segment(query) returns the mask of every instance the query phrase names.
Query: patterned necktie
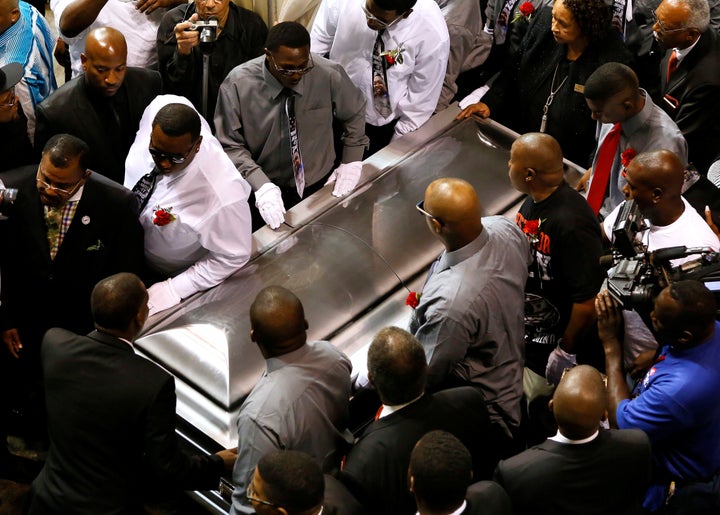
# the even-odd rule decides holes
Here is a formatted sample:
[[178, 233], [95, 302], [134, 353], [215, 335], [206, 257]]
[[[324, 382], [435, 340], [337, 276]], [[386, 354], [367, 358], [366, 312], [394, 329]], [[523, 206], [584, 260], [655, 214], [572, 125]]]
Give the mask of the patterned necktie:
[[375, 110], [382, 116], [386, 118], [390, 116], [392, 112], [390, 104], [387, 77], [387, 69], [386, 62], [382, 54], [385, 49], [382, 37], [384, 30], [379, 30], [376, 39], [373, 50], [372, 65], [372, 75], [373, 103]]
[[139, 208], [139, 212], [142, 212], [146, 206], [156, 186], [159, 173], [159, 171], [156, 166], [152, 171], [142, 177], [135, 185], [132, 189], [132, 191], [137, 200]]
[[511, 13], [515, 5], [517, 0], [506, 0], [502, 10], [497, 19], [494, 29], [495, 44], [501, 45], [505, 42], [507, 34], [510, 16]]
[[671, 54], [668, 61], [666, 79], [666, 83], [669, 83], [671, 77], [678, 68], [679, 63], [676, 50], [674, 49]]
[[597, 216], [603, 203], [609, 182], [610, 174], [617, 152], [619, 144], [621, 132], [621, 127], [619, 123], [616, 123], [604, 139], [598, 152], [598, 156], [589, 192], [588, 191], [587, 201]]
[[285, 110], [288, 121], [288, 128], [290, 141], [291, 155], [291, 159], [297, 192], [299, 197], [302, 198], [305, 184], [304, 173], [304, 167], [299, 145], [299, 138], [295, 113], [295, 99], [294, 92], [288, 88], [284, 88], [283, 92], [286, 96], [285, 103]]
[[45, 218], [47, 230], [47, 237], [51, 259], [54, 259], [59, 248], [59, 240], [61, 231], [63, 207], [47, 207], [46, 209]]

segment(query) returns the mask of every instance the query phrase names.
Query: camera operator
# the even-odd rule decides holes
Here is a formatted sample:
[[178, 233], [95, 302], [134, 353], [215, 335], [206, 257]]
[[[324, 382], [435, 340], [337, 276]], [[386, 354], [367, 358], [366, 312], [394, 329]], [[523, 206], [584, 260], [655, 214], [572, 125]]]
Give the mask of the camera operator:
[[224, 79], [233, 68], [251, 59], [261, 55], [267, 35], [267, 26], [257, 14], [236, 5], [229, 0], [196, 0], [196, 2], [181, 5], [167, 12], [163, 18], [157, 33], [157, 45], [159, 60], [159, 68], [162, 75], [165, 92], [184, 96], [190, 100], [198, 111], [202, 112], [203, 50], [209, 51], [200, 45], [199, 30], [193, 28], [196, 22], [216, 17], [218, 25], [215, 44], [211, 51], [208, 84], [207, 112], [205, 117], [211, 126], [219, 88]]
[[719, 513], [720, 487], [720, 404], [716, 398], [720, 386], [720, 327], [715, 319], [717, 306], [713, 294], [702, 283], [695, 281], [677, 281], [664, 289], [655, 300], [651, 321], [658, 339], [663, 346], [661, 354], [632, 394], [626, 383], [622, 362], [623, 347], [619, 339], [622, 317], [615, 300], [604, 290], [596, 298], [599, 334], [605, 351], [610, 423], [621, 429], [634, 428], [643, 430], [649, 437], [652, 448], [652, 470], [651, 481], [643, 507], [650, 513], [676, 514], [685, 513]]
[[[643, 216], [648, 221], [649, 229], [637, 235], [637, 239], [650, 251], [672, 246], [709, 247], [716, 251], [720, 248], [718, 238], [693, 208], [681, 195], [684, 178], [683, 166], [679, 158], [672, 152], [665, 150], [641, 153], [633, 159], [624, 171], [627, 184], [623, 188], [623, 192], [628, 200], [633, 199]], [[657, 348], [657, 342], [636, 311], [626, 311], [624, 319], [625, 327], [625, 365], [632, 374], [640, 373], [653, 357]], [[621, 203], [602, 223], [604, 237], [610, 240], [617, 216], [625, 203]], [[671, 261], [672, 266], [677, 266], [698, 256], [690, 256]]]

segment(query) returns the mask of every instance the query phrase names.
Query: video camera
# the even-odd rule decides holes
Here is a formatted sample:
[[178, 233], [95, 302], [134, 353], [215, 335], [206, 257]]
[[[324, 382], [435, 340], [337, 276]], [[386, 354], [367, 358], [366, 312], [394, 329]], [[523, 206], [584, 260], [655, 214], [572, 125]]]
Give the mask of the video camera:
[[212, 54], [217, 39], [219, 26], [217, 18], [211, 17], [207, 20], [196, 20], [190, 28], [190, 30], [197, 30], [199, 33], [199, 48], [202, 53], [208, 55]]
[[[612, 250], [612, 255], [601, 258], [601, 264], [608, 266], [607, 277], [603, 286], [623, 309], [650, 312], [653, 301], [663, 288], [679, 280], [698, 280], [715, 293], [716, 300], [720, 300], [720, 254], [707, 247], [697, 247], [689, 248], [682, 246], [663, 248], [650, 252], [635, 236], [648, 228], [634, 200], [628, 200], [621, 210], [613, 227], [614, 244]], [[697, 254], [698, 258], [673, 267], [670, 261]]]

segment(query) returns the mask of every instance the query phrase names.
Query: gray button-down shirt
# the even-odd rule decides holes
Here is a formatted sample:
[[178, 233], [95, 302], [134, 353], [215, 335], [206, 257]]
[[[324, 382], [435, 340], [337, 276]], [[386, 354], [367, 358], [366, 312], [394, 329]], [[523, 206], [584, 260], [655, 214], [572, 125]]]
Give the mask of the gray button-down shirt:
[[520, 420], [520, 400], [522, 393], [523, 346], [524, 338], [524, 290], [530, 256], [529, 242], [515, 224], [502, 216], [483, 217], [483, 231], [474, 241], [455, 251], [444, 253], [430, 274], [422, 292], [420, 303], [413, 313], [410, 323], [410, 330], [424, 346], [429, 365], [428, 387], [432, 389], [452, 375], [480, 387], [486, 399], [491, 419], [505, 427], [518, 427]]
[[[295, 187], [283, 86], [272, 76], [265, 64], [265, 55], [236, 67], [226, 78], [220, 88], [214, 121], [218, 139], [239, 171], [255, 191], [269, 181], [281, 187]], [[335, 158], [332, 124], [335, 117], [344, 129], [342, 140], [344, 146], [342, 162], [360, 161], [368, 141], [364, 133], [365, 121], [365, 99], [362, 93], [354, 86], [341, 66], [314, 54], [314, 68], [292, 89], [295, 93], [295, 107], [300, 149], [304, 165], [306, 186], [314, 184], [330, 172]]]

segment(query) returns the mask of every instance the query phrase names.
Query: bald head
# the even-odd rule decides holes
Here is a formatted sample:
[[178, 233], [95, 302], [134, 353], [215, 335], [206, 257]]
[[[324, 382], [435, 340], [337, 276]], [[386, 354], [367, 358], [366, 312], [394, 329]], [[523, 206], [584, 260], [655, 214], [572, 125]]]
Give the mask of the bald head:
[[114, 96], [122, 85], [126, 73], [127, 47], [124, 36], [118, 30], [108, 27], [102, 27], [90, 31], [86, 38], [85, 45], [85, 51], [81, 55], [81, 61], [84, 71], [85, 82], [89, 89], [103, 96], [110, 97]]
[[519, 191], [530, 194], [536, 201], [542, 200], [534, 197], [538, 195], [546, 196], [564, 181], [564, 174], [563, 155], [559, 144], [555, 138], [548, 134], [538, 133], [528, 133], [519, 137], [512, 145], [509, 164], [509, 177], [514, 187]]
[[605, 417], [608, 403], [607, 391], [600, 373], [592, 367], [585, 365], [581, 365], [570, 369], [566, 372], [555, 391], [552, 401], [552, 409], [559, 428], [563, 435], [571, 439], [581, 439], [589, 437], [598, 429], [600, 421]]
[[0, 34], [2, 34], [20, 19], [20, 13], [18, 0], [0, 0]]
[[251, 339], [259, 344], [266, 358], [291, 352], [302, 346], [306, 341], [306, 333], [307, 325], [302, 304], [298, 298], [291, 291], [279, 286], [270, 286], [260, 291], [253, 302], [250, 308]]
[[633, 173], [634, 177], [648, 187], [653, 188], [661, 188], [666, 196], [680, 197], [684, 180], [684, 167], [677, 155], [670, 151], [666, 150], [658, 150], [637, 155], [631, 162]]
[[424, 208], [431, 216], [428, 221], [431, 229], [444, 242], [447, 249], [453, 251], [475, 240], [482, 230], [481, 213], [481, 208], [477, 194], [472, 185], [464, 180], [456, 178], [441, 178], [432, 182], [426, 189], [424, 200]]

